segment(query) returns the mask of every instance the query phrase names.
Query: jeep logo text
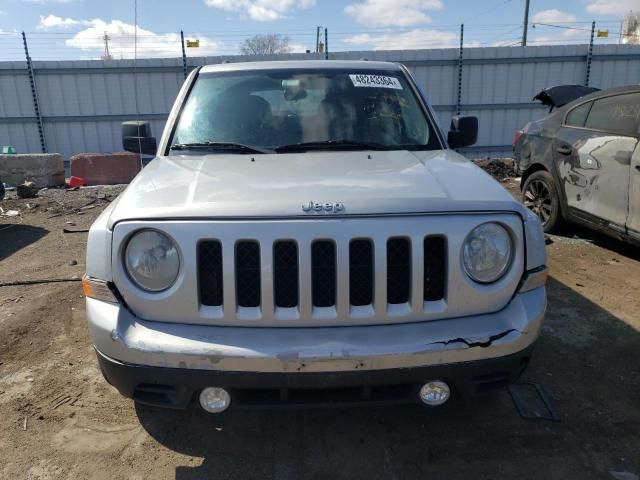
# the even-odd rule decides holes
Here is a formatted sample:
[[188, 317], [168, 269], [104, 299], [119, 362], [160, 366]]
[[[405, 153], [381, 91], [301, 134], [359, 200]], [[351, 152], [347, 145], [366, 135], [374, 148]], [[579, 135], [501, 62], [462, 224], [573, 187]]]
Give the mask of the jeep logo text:
[[302, 210], [305, 212], [316, 212], [339, 213], [343, 212], [345, 208], [342, 202], [320, 202], [308, 201], [302, 205]]

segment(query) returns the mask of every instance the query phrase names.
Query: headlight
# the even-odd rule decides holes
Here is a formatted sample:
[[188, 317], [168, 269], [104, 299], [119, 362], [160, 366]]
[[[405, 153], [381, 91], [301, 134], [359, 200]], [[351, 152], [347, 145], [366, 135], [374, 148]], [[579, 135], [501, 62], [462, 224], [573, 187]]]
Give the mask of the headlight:
[[513, 253], [513, 247], [511, 237], [505, 228], [496, 223], [485, 223], [475, 228], [466, 238], [463, 248], [463, 265], [466, 273], [473, 280], [480, 283], [493, 283], [500, 279], [507, 271], [511, 264]]
[[126, 247], [124, 263], [129, 277], [142, 289], [152, 292], [159, 292], [167, 289], [173, 285], [179, 273], [180, 261], [175, 243], [167, 236], [157, 230], [141, 230], [130, 238]]

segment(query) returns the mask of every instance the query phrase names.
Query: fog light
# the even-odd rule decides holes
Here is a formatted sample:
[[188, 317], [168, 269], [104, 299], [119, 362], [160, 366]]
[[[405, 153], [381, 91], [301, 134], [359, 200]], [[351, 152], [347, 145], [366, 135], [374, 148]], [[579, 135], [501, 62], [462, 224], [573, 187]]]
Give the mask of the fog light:
[[436, 406], [444, 404], [450, 397], [450, 387], [443, 381], [436, 380], [428, 382], [422, 386], [419, 392], [420, 400], [425, 404], [431, 406]]
[[210, 413], [220, 413], [226, 410], [230, 406], [231, 398], [228, 392], [222, 388], [214, 387], [206, 387], [200, 394], [199, 398], [200, 404], [204, 410]]

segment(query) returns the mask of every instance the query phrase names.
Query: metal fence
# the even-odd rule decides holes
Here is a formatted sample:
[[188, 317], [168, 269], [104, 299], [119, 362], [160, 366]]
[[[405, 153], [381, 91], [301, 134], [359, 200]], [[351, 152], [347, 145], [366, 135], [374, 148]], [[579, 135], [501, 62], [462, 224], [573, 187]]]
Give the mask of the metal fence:
[[[336, 52], [329, 55], [329, 59], [362, 59], [401, 62], [412, 71], [437, 113], [444, 130], [457, 110], [462, 114], [479, 116], [480, 131], [477, 145], [464, 150], [469, 157], [510, 155], [513, 132], [527, 122], [541, 117], [547, 111], [530, 99], [543, 87], [559, 84], [586, 84], [604, 88], [640, 82], [640, 45], [595, 45], [591, 51], [588, 45], [550, 46], [378, 51]], [[154, 134], [160, 135], [171, 106], [184, 79], [185, 69], [182, 58], [175, 59], [143, 59], [134, 64], [133, 60], [81, 61], [0, 62], [0, 145], [13, 145], [21, 153], [43, 151], [61, 153], [66, 159], [79, 152], [111, 152], [121, 150], [120, 123], [126, 120], [138, 119], [151, 121]], [[321, 58], [316, 54], [289, 54], [266, 57], [246, 57], [236, 56], [187, 58], [186, 71], [198, 65], [224, 62]]]

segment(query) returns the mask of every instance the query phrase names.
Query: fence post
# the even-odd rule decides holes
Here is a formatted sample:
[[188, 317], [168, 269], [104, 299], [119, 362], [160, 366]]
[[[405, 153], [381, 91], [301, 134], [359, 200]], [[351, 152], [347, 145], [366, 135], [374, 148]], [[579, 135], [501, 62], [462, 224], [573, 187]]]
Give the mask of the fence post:
[[34, 109], [37, 121], [38, 130], [41, 148], [42, 153], [47, 153], [42, 117], [40, 111], [37, 92], [34, 75], [31, 58], [29, 54], [25, 32], [23, 30], [22, 36], [30, 84]]
[[329, 58], [328, 39], [328, 29], [326, 28], [324, 29], [325, 43], [325, 60], [328, 60]]
[[590, 40], [587, 57], [586, 62], [586, 67], [585, 86], [589, 86], [590, 77], [590, 73], [592, 60], [592, 56], [594, 40], [595, 27], [596, 23], [595, 21], [592, 21]]
[[184, 35], [182, 29], [180, 32], [181, 40], [182, 53], [183, 69], [184, 77], [186, 80], [187, 76], [187, 61], [185, 49]]
[[462, 91], [462, 78], [463, 56], [463, 44], [464, 28], [464, 24], [460, 24], [460, 42], [458, 64], [458, 77], [457, 92], [456, 111], [456, 115], [460, 114], [461, 101]]

